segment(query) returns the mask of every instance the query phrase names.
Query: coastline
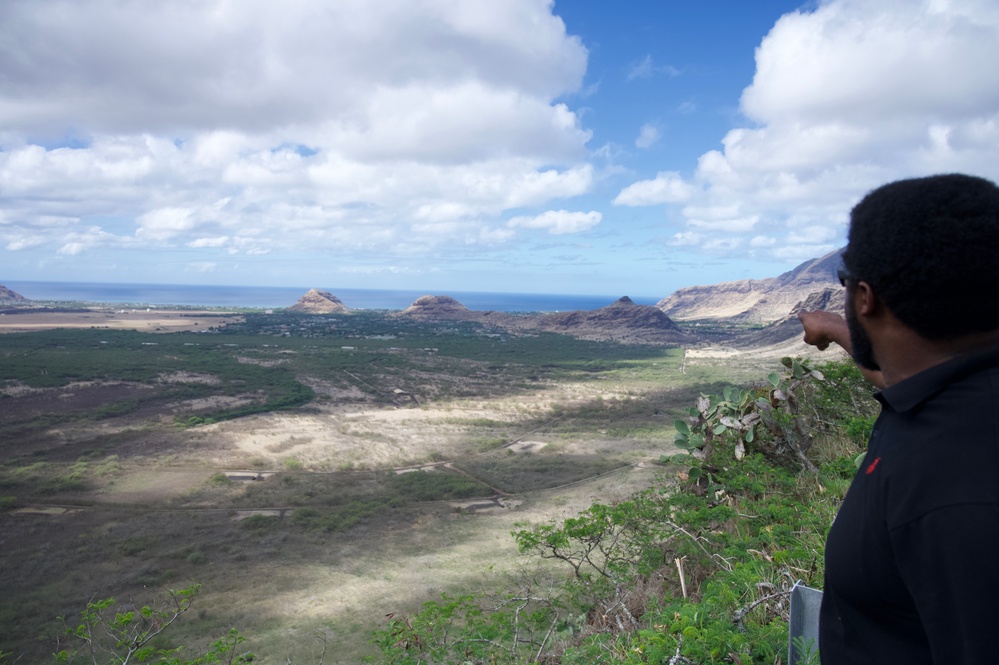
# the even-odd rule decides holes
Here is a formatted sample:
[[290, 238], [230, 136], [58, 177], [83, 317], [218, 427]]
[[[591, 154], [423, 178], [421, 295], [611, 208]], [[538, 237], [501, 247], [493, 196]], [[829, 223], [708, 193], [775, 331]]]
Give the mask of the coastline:
[[[10, 281], [0, 279], [0, 283], [30, 300], [39, 303], [62, 302], [87, 303], [93, 305], [124, 305], [133, 306], [273, 309], [290, 307], [308, 291], [308, 287], [276, 287], [185, 285]], [[427, 295], [449, 295], [471, 310], [510, 312], [552, 312], [596, 309], [610, 304], [622, 296], [627, 295], [638, 304], [655, 305], [661, 298], [628, 294], [609, 295], [547, 294], [527, 294], [492, 292], [392, 290], [316, 287], [330, 292], [352, 309], [372, 309], [401, 310], [407, 308], [418, 298]]]

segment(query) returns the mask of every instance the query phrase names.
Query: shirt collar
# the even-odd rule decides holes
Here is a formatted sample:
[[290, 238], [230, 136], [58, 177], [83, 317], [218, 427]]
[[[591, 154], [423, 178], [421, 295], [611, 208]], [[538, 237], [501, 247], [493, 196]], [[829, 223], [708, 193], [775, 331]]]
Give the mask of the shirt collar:
[[886, 403], [895, 411], [906, 411], [916, 406], [950, 384], [976, 373], [999, 365], [999, 346], [992, 346], [987, 349], [969, 352], [929, 368], [909, 378], [883, 390], [877, 394], [879, 401]]

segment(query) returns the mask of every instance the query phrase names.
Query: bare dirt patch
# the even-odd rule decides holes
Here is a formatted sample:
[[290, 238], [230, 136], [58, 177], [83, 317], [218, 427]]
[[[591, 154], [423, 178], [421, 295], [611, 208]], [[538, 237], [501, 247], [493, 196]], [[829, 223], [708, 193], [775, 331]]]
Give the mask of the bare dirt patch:
[[77, 513], [84, 509], [80, 508], [75, 508], [59, 506], [37, 505], [29, 505], [12, 511], [13, 514], [32, 515], [42, 515], [59, 516]]
[[193, 470], [157, 469], [135, 469], [109, 483], [104, 489], [92, 495], [94, 500], [101, 503], [156, 504], [180, 497], [204, 484], [211, 474], [209, 470], [201, 469]]
[[536, 452], [547, 446], [549, 442], [541, 441], [519, 441], [508, 446], [509, 449], [518, 453], [527, 453]]
[[231, 323], [240, 322], [244, 319], [236, 314], [213, 311], [150, 309], [146, 310], [128, 309], [91, 308], [83, 312], [50, 312], [35, 310], [0, 315], [0, 333], [30, 332], [63, 328], [92, 328], [129, 329], [144, 332], [177, 332], [204, 331], [214, 327], [221, 327]]
[[192, 383], [210, 385], [219, 385], [221, 382], [219, 378], [213, 375], [191, 372], [178, 371], [167, 374], [162, 374], [157, 378], [160, 382], [172, 384], [179, 383]]
[[195, 413], [208, 410], [217, 410], [235, 408], [246, 405], [263, 402], [265, 396], [255, 394], [238, 396], [215, 395], [202, 398], [197, 398], [174, 403], [168, 408], [174, 413]]
[[493, 402], [490, 409], [476, 400], [467, 403], [403, 408], [358, 405], [324, 409], [309, 413], [271, 413], [199, 428], [219, 442], [222, 448], [216, 462], [222, 466], [245, 465], [248, 460], [265, 460], [268, 466], [279, 467], [290, 457], [308, 469], [323, 470], [355, 467], [386, 468], [411, 465], [425, 460], [431, 455], [446, 457], [468, 453], [474, 437], [469, 435], [470, 423], [486, 418], [500, 422], [530, 413], [514, 400]]

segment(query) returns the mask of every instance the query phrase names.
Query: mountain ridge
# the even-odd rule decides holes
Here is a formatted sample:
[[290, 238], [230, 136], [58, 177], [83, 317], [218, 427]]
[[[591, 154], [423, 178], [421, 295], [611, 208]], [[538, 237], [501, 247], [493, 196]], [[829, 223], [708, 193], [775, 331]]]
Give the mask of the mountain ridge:
[[655, 305], [672, 319], [679, 321], [686, 321], [702, 319], [723, 319], [734, 322], [767, 324], [781, 319], [799, 303], [803, 302], [813, 293], [828, 288], [838, 288], [839, 284], [835, 269], [840, 265], [842, 249], [838, 249], [821, 257], [803, 262], [791, 270], [772, 278], [742, 280], [681, 288]]

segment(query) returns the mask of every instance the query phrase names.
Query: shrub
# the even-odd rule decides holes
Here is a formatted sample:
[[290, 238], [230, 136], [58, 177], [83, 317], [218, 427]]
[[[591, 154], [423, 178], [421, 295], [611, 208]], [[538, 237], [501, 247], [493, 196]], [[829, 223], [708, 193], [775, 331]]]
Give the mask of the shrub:
[[[384, 662], [588, 663], [592, 662], [705, 664], [727, 662], [769, 664], [782, 661], [788, 646], [789, 594], [796, 580], [820, 587], [824, 568], [824, 540], [854, 472], [852, 454], [832, 455], [825, 449], [856, 453], [842, 440], [852, 418], [866, 418], [870, 404], [859, 397], [871, 393], [841, 368], [833, 367], [831, 388], [806, 366], [791, 362], [789, 379], [770, 377], [770, 388], [730, 389], [712, 404], [697, 410], [701, 434], [714, 449], [693, 445], [700, 457], [687, 454], [663, 459], [666, 471], [660, 484], [617, 504], [596, 503], [575, 517], [520, 529], [514, 533], [521, 553], [563, 564], [570, 576], [566, 583], [537, 582], [497, 599], [444, 596], [408, 618], [395, 618], [375, 638]], [[831, 435], [813, 447], [798, 446], [791, 464], [771, 448], [746, 447], [738, 462], [733, 459], [739, 441], [753, 445], [759, 439], [745, 436], [752, 428], [720, 421], [757, 413], [762, 435], [775, 437], [757, 399], [766, 399], [775, 422], [812, 436], [821, 431]], [[802, 463], [806, 451], [816, 459]]]
[[161, 665], [202, 665], [217, 664], [240, 665], [251, 662], [254, 658], [253, 653], [239, 653], [239, 645], [245, 640], [236, 629], [230, 630], [226, 636], [213, 643], [205, 653], [190, 660], [178, 656], [183, 647], [162, 647], [154, 646], [179, 617], [188, 611], [202, 588], [195, 584], [184, 589], [167, 591], [167, 597], [156, 605], [119, 604], [112, 598], [90, 602], [81, 613], [81, 623], [68, 626], [59, 645], [63, 647], [54, 655], [58, 662], [69, 663], [86, 660], [95, 663], [157, 662]]

